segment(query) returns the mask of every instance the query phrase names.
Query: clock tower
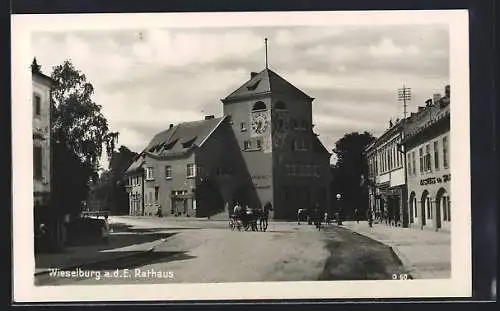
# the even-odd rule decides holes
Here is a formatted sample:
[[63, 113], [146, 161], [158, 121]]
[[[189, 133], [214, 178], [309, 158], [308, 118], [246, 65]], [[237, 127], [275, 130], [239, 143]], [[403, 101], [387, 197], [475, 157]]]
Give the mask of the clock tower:
[[[313, 99], [268, 68], [258, 73], [251, 73], [250, 79], [224, 99], [222, 99], [224, 115], [229, 119], [235, 139], [238, 143], [245, 172], [241, 175], [248, 178], [239, 178], [235, 187], [232, 204], [237, 202], [248, 206], [263, 206], [268, 201], [273, 204], [272, 219], [294, 219], [298, 208], [310, 208], [315, 202], [327, 208], [328, 203], [329, 163], [330, 154], [312, 131], [312, 105]], [[325, 175], [322, 179], [320, 171]]]

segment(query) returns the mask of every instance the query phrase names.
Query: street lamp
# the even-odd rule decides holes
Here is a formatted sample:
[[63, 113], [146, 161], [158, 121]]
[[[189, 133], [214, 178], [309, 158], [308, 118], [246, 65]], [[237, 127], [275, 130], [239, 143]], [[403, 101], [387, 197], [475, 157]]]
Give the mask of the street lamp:
[[337, 210], [337, 223], [338, 225], [342, 225], [341, 216], [341, 201], [342, 197], [340, 193], [339, 192], [336, 196], [338, 205]]

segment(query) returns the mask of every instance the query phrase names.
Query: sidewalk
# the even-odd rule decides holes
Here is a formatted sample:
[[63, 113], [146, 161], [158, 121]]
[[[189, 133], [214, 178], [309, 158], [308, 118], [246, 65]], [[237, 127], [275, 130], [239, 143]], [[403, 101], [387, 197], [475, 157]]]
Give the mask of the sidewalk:
[[346, 228], [390, 246], [408, 270], [412, 277], [417, 279], [442, 278], [447, 278], [451, 277], [451, 238], [450, 233], [444, 232], [438, 232], [407, 228], [388, 226], [384, 224], [374, 224], [371, 229], [366, 221], [362, 221], [359, 223], [347, 221], [342, 223]]
[[35, 259], [35, 276], [46, 274], [52, 269], [56, 268], [61, 269], [70, 269], [81, 268], [99, 263], [136, 256], [148, 252], [153, 251], [155, 247], [166, 240], [163, 236], [155, 234], [134, 234], [123, 232], [119, 233], [111, 233], [107, 244], [97, 244], [82, 246], [66, 247], [63, 252], [36, 254]]

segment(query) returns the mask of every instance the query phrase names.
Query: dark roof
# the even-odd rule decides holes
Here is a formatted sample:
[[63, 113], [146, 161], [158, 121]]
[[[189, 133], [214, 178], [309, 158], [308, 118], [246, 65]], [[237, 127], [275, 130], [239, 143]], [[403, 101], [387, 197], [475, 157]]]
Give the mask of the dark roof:
[[53, 86], [56, 82], [50, 77], [40, 72], [32, 71], [32, 76], [35, 77], [39, 78], [43, 81], [49, 84], [49, 86]]
[[328, 150], [323, 144], [320, 140], [317, 135], [315, 135], [312, 144], [314, 152], [319, 153], [327, 153], [331, 155], [331, 154]]
[[215, 130], [222, 122], [226, 118], [224, 117], [195, 121], [188, 122], [184, 122], [174, 126], [155, 135], [146, 148], [141, 153], [126, 171], [128, 173], [138, 170], [144, 162], [143, 156], [144, 154], [158, 157], [164, 157], [184, 155], [192, 150], [196, 147], [200, 147], [204, 142]]
[[311, 100], [313, 99], [280, 76], [271, 70], [267, 68], [256, 74], [249, 80], [221, 101], [225, 102], [223, 103], [265, 94], [291, 94]]

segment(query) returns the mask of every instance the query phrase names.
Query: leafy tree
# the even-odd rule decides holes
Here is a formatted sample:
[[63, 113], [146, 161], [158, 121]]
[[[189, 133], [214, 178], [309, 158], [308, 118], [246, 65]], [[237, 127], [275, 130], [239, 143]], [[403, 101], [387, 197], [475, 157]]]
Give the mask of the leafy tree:
[[54, 163], [53, 193], [54, 203], [66, 213], [78, 213], [80, 209], [80, 202], [84, 201], [88, 194], [89, 180], [97, 181], [98, 162], [105, 150], [110, 158], [115, 148], [119, 133], [110, 131], [106, 119], [101, 111], [101, 106], [96, 104], [92, 99], [94, 89], [91, 83], [86, 80], [86, 76], [73, 65], [69, 59], [62, 64], [54, 67], [51, 77], [55, 82], [51, 97], [51, 133], [53, 141]]
[[123, 175], [126, 169], [130, 166], [137, 156], [137, 153], [133, 152], [125, 146], [122, 145], [118, 150], [113, 152], [110, 158], [108, 170], [104, 171], [101, 175], [98, 181], [91, 186], [91, 191], [90, 195], [101, 203], [103, 207], [115, 214], [128, 213], [128, 195], [123, 186], [124, 182]]
[[363, 216], [367, 206], [367, 198], [361, 185], [361, 175], [366, 176], [368, 171], [367, 162], [362, 153], [366, 146], [376, 139], [371, 134], [367, 132], [361, 134], [357, 132], [353, 132], [345, 135], [337, 141], [333, 150], [338, 162], [332, 167], [332, 177], [333, 175], [332, 191], [334, 197], [338, 192], [343, 196], [341, 204], [343, 212], [346, 216], [352, 213], [355, 207]]

